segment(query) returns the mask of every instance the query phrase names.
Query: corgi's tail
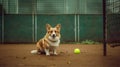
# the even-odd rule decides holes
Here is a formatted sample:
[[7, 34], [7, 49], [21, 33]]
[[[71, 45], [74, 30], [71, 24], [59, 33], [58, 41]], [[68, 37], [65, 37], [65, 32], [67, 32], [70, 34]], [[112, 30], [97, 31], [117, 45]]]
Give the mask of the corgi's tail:
[[36, 50], [31, 50], [31, 54], [37, 54], [39, 52]]

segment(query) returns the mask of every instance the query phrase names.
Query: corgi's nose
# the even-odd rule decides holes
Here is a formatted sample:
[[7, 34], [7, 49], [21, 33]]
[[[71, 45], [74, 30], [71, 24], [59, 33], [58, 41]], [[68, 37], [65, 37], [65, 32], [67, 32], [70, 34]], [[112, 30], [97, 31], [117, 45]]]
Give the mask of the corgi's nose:
[[52, 37], [55, 38], [56, 36], [57, 35], [53, 34]]

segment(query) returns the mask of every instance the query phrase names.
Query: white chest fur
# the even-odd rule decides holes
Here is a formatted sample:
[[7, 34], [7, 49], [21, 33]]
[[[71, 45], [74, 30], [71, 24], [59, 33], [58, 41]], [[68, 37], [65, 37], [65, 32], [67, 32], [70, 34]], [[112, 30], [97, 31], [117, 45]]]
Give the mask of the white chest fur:
[[59, 46], [60, 42], [60, 40], [54, 42], [52, 41], [48, 41], [49, 45], [55, 47]]

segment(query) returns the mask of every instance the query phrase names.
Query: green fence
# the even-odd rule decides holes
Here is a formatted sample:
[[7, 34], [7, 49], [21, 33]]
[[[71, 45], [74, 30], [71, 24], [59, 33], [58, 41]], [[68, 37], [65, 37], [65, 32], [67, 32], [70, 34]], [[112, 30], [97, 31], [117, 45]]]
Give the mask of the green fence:
[[98, 41], [102, 41], [103, 39], [103, 22], [102, 15], [98, 14], [100, 15], [93, 14], [90, 14], [86, 15], [80, 15], [79, 20], [80, 18], [80, 28], [79, 26], [80, 30], [80, 34], [79, 32], [80, 36], [80, 41], [89, 40]]
[[32, 16], [30, 15], [5, 15], [4, 18], [4, 42], [7, 43], [25, 42], [25, 43], [28, 42], [33, 42], [32, 37], [33, 33], [32, 28], [33, 28], [32, 23]]
[[63, 15], [46, 15], [42, 14], [36, 15], [27, 15], [23, 14], [25, 15], [10, 14], [6, 14], [4, 17], [4, 24], [1, 25], [1, 30], [3, 25], [4, 25], [4, 36], [3, 36], [4, 38], [3, 39], [1, 34], [1, 40], [5, 42], [3, 43], [32, 43], [37, 41], [44, 36], [46, 32], [46, 28], [45, 28], [46, 23], [48, 23], [52, 25], [53, 27], [57, 24], [60, 23], [62, 25], [61, 29], [61, 33], [62, 39], [61, 37], [61, 42], [79, 42], [85, 40], [91, 40], [98, 41], [102, 41], [103, 37], [101, 36], [103, 36], [102, 32], [103, 30], [102, 15], [91, 14], [85, 15], [87, 14], [71, 15], [73, 14]]

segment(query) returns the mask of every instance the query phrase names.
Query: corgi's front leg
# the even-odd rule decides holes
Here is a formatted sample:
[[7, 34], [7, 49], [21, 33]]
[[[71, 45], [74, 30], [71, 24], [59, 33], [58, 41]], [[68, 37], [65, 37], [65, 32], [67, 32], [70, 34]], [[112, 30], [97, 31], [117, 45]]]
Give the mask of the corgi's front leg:
[[56, 51], [56, 49], [54, 49], [53, 53], [54, 55], [58, 55]]
[[50, 54], [49, 49], [45, 49], [46, 56], [49, 56]]

